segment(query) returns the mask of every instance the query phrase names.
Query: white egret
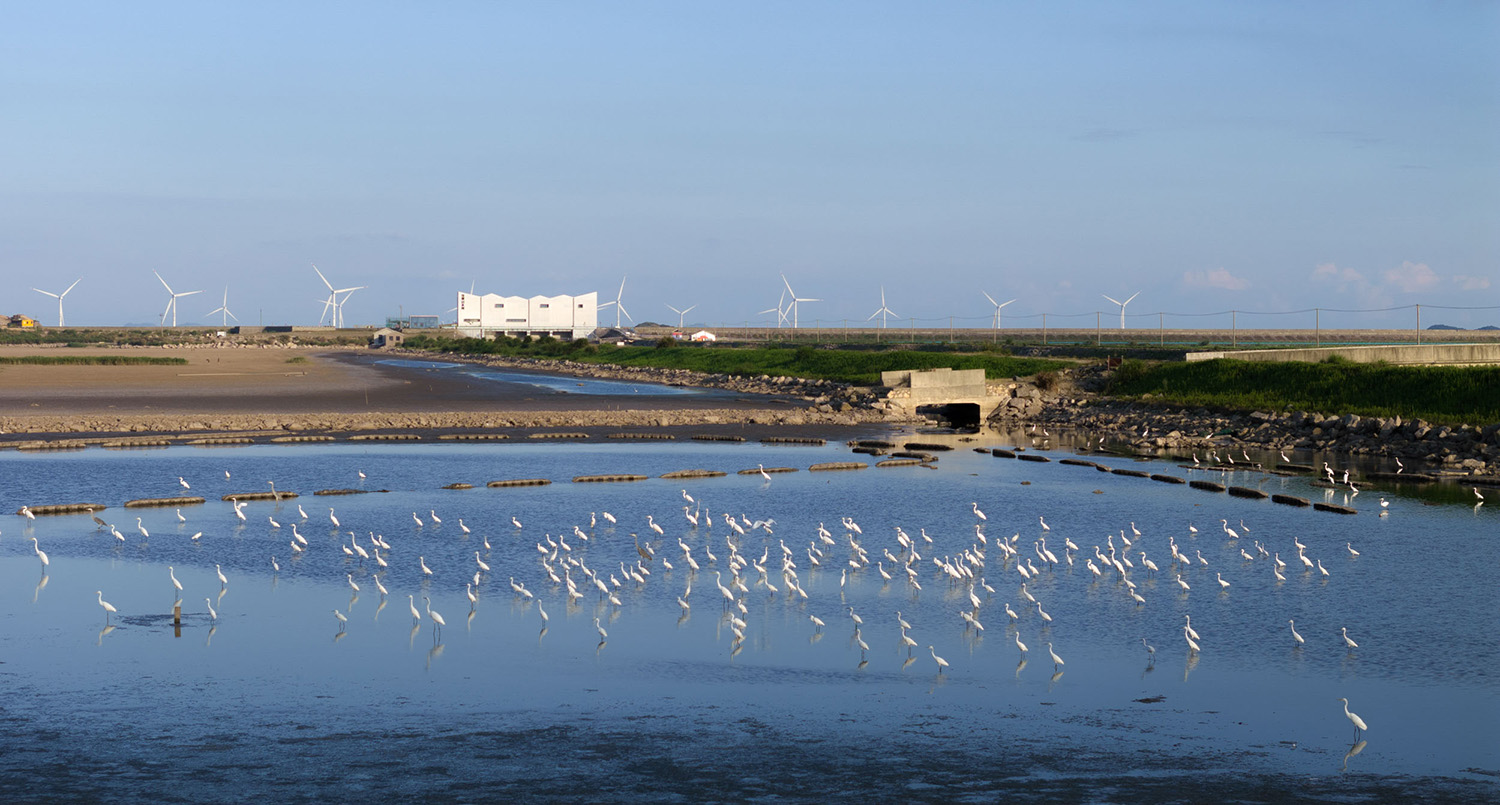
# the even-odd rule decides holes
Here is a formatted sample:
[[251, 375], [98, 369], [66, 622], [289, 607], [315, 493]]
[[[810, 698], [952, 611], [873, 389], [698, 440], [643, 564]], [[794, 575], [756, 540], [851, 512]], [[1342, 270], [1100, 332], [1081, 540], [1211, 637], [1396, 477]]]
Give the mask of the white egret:
[[446, 625], [444, 620], [441, 614], [431, 608], [430, 598], [424, 596], [424, 600], [426, 607], [426, 614], [436, 626], [436, 631], [440, 633], [442, 627]]
[[945, 659], [935, 654], [935, 650], [933, 646], [929, 644], [929, 650], [938, 667], [938, 673], [942, 674], [949, 664]]
[[1351, 555], [1356, 557], [1360, 555], [1360, 552], [1352, 548], [1352, 543], [1346, 541], [1346, 548]]
[[178, 479], [180, 485], [185, 489], [191, 489], [190, 484], [180, 475]]
[[177, 518], [180, 523], [186, 523], [186, 518], [182, 514], [179, 507], [179, 509], [175, 509], [175, 513]]
[[1222, 590], [1227, 590], [1231, 585], [1230, 583], [1222, 579], [1222, 575], [1220, 573], [1216, 573], [1216, 577], [1219, 584]]
[[340, 632], [344, 632], [348, 620], [346, 616], [335, 607], [332, 611], [338, 622]]
[[422, 616], [420, 611], [414, 606], [414, 597], [410, 594], [408, 595], [409, 601], [409, 610], [415, 623], [420, 623]]
[[1054, 671], [1058, 670], [1061, 666], [1065, 664], [1063, 660], [1057, 655], [1053, 649], [1053, 644], [1049, 642], [1047, 645], [1051, 659], [1054, 663]]
[[419, 555], [419, 563], [422, 574], [426, 577], [430, 577], [433, 575], [433, 571], [425, 564], [425, 557]]
[[169, 577], [171, 582], [177, 593], [181, 593], [183, 590], [183, 586], [175, 576], [175, 572], [173, 567], [169, 565]]
[[1341, 627], [1341, 633], [1348, 649], [1353, 649], [1358, 648], [1358, 644], [1347, 635], [1347, 627]]
[[435, 514], [435, 510], [431, 509], [429, 511], [429, 516], [432, 522], [440, 525], [442, 521], [440, 517]]
[[216, 622], [217, 618], [217, 611], [212, 607], [212, 598], [205, 597], [206, 606], [211, 620]]
[[44, 569], [51, 563], [46, 553], [39, 548], [39, 544], [36, 538], [34, 537], [30, 539], [33, 542], [34, 552], [39, 559]]
[[1294, 619], [1289, 619], [1290, 628], [1291, 634], [1294, 640], [1295, 646], [1299, 647], [1305, 643], [1304, 638], [1299, 634], [1295, 628], [1295, 624]]
[[346, 574], [346, 578], [348, 585], [354, 593], [360, 592], [360, 588], [358, 584], [352, 580], [352, 574]]
[[220, 567], [220, 565], [216, 564], [216, 574], [218, 579], [221, 583], [221, 588], [227, 585], [227, 577], [223, 573]]
[[482, 560], [478, 551], [475, 551], [475, 559], [479, 569], [486, 572], [490, 571], [490, 566]]
[[142, 524], [142, 518], [138, 517], [137, 520], [138, 530], [144, 538], [149, 538], [149, 532]]
[[809, 614], [809, 620], [815, 627], [815, 631], [821, 631], [825, 624], [824, 621], [819, 618], [815, 615]]
[[334, 510], [331, 506], [329, 509], [329, 520], [335, 528], [340, 527], [340, 523], [334, 513]]
[[1185, 614], [1185, 631], [1194, 639], [1200, 639], [1199, 634], [1191, 626], [1190, 615]]
[[601, 643], [608, 639], [608, 634], [601, 624], [599, 618], [595, 617], [594, 620], [594, 624], [599, 635]]
[[982, 521], [988, 520], [984, 512], [979, 509], [976, 502], [971, 503], [972, 510], [975, 516]]
[[106, 624], [108, 624], [110, 614], [118, 612], [117, 611], [116, 607], [102, 599], [102, 591], [96, 591], [99, 605], [103, 608], [106, 613]]
[[514, 516], [512, 516], [511, 521], [513, 527], [517, 530], [521, 530], [522, 526], [521, 522]]
[[1340, 700], [1343, 704], [1345, 715], [1354, 726], [1356, 740], [1362, 731], [1366, 731], [1368, 728], [1364, 720], [1359, 716], [1348, 709], [1348, 699], [1340, 697]]
[[1028, 647], [1020, 639], [1018, 633], [1013, 634], [1014, 641], [1023, 658], [1028, 654]]
[[462, 518], [458, 518], [458, 525], [462, 533], [467, 534], [471, 533], [471, 529], [465, 525]]

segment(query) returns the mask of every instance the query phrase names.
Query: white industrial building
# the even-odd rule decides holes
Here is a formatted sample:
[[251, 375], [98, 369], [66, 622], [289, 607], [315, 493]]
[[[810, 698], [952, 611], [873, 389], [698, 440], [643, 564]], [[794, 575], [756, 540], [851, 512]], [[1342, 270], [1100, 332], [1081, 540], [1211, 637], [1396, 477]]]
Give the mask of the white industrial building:
[[468, 337], [490, 338], [499, 335], [515, 337], [550, 335], [556, 338], [570, 340], [589, 337], [597, 327], [597, 292], [574, 296], [540, 296], [526, 297], [458, 292], [456, 330]]

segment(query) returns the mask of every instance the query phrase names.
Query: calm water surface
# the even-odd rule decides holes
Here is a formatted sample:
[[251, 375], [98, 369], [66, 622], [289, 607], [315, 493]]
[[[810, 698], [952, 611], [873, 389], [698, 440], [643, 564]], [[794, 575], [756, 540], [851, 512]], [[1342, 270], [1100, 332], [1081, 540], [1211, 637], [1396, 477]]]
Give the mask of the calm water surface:
[[[91, 797], [120, 800], [445, 798], [593, 800], [898, 799], [1286, 799], [1491, 798], [1500, 793], [1500, 687], [1496, 683], [1500, 514], [1394, 496], [1384, 518], [1373, 487], [1351, 502], [1361, 513], [1349, 518], [1067, 466], [996, 459], [961, 446], [927, 467], [808, 473], [814, 462], [852, 459], [846, 448], [675, 443], [313, 446], [0, 454], [7, 512], [23, 503], [100, 502], [124, 541], [80, 515], [0, 521], [0, 747], [0, 790], [7, 800]], [[730, 543], [769, 574], [742, 568], [745, 640], [736, 639], [714, 576], [730, 580]], [[937, 563], [978, 547], [984, 551], [978, 631], [957, 613], [972, 610], [969, 584], [951, 581]], [[1085, 562], [1128, 539], [1139, 606], [1114, 571], [1095, 577]], [[181, 494], [180, 475], [210, 502], [181, 509], [123, 509], [126, 499]], [[269, 490], [268, 480], [300, 498], [246, 504], [242, 523], [221, 495]], [[1244, 474], [1231, 482], [1322, 499], [1304, 480]], [[368, 553], [373, 532], [390, 544], [387, 568], [345, 553], [352, 532]], [[629, 484], [569, 484], [573, 475], [643, 473], [653, 480]], [[727, 478], [672, 482], [654, 476], [686, 467], [729, 471]], [[656, 549], [644, 585], [628, 578], [640, 538]], [[1015, 550], [1040, 573], [1028, 582], [994, 544], [1015, 534]], [[542, 567], [569, 568], [584, 597], [571, 603]], [[897, 527], [914, 539], [918, 589], [907, 582]], [[428, 620], [414, 625], [407, 595], [447, 620], [439, 635]], [[774, 523], [739, 536], [724, 524], [725, 513]], [[547, 487], [485, 489], [491, 479], [553, 478]], [[807, 599], [789, 591], [780, 567], [785, 544]], [[570, 558], [596, 571], [621, 602], [606, 602]], [[182, 584], [183, 626], [174, 630], [169, 565]], [[759, 464], [802, 468], [764, 480], [734, 473]], [[1371, 726], [1357, 745], [1339, 697]], [[847, 516], [870, 563], [854, 571]], [[1279, 582], [1255, 542], [1289, 563]], [[896, 611], [912, 624], [913, 652], [901, 646]], [[1181, 634], [1186, 614], [1202, 639], [1194, 655]], [[477, 553], [490, 566], [469, 606]], [[682, 506], [712, 514], [712, 527], [687, 522]], [[371, 495], [312, 496], [323, 488], [365, 488]], [[119, 609], [106, 629], [95, 591]], [[1295, 541], [1328, 573], [1302, 568]], [[1194, 561], [1172, 564], [1169, 539]], [[310, 545], [293, 555], [292, 524]], [[31, 537], [51, 559], [44, 576]], [[849, 608], [863, 620], [857, 645]], [[950, 665], [939, 674], [928, 645]], [[691, 572], [678, 540], [701, 566]], [[1289, 617], [1307, 642], [1294, 645]], [[1146, 572], [1139, 550], [1162, 569]]]

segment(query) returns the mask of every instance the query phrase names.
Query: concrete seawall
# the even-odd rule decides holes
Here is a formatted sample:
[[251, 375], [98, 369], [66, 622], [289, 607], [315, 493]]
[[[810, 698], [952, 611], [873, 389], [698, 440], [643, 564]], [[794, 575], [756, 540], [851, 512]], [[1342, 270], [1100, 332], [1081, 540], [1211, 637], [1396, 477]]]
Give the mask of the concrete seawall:
[[1304, 348], [1293, 349], [1196, 352], [1187, 353], [1186, 361], [1203, 361], [1223, 358], [1259, 362], [1319, 362], [1334, 356], [1356, 363], [1385, 362], [1394, 365], [1489, 365], [1500, 364], [1500, 344], [1443, 344], [1437, 345], [1371, 346]]

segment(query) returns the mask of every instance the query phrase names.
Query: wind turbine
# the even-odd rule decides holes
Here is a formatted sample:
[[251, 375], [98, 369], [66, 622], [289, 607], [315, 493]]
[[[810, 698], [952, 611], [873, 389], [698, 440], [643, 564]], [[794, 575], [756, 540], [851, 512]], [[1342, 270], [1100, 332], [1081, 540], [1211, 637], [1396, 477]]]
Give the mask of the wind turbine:
[[670, 309], [679, 314], [679, 324], [678, 329], [680, 330], [684, 328], [685, 314], [693, 309], [697, 306], [696, 304], [685, 309], [680, 310], [670, 305], [665, 305]]
[[758, 311], [756, 315], [762, 315], [773, 312], [777, 314], [777, 320], [776, 327], [779, 329], [786, 320], [787, 309], [785, 306], [786, 290], [782, 290], [781, 294], [776, 307], [769, 309]]
[[58, 325], [59, 329], [64, 326], [63, 304], [63, 299], [82, 279], [77, 280], [64, 291], [60, 294], [44, 291], [35, 287], [33, 290], [58, 299], [59, 310]]
[[993, 326], [996, 330], [1000, 329], [1001, 323], [1001, 309], [1017, 300], [1015, 298], [1004, 303], [997, 303], [994, 298], [990, 296], [987, 292], [982, 291], [983, 295], [988, 299], [991, 304], [995, 305], [995, 313]]
[[789, 283], [783, 272], [781, 275], [789, 296], [791, 297], [789, 304], [789, 308], [792, 319], [791, 324], [794, 330], [799, 327], [798, 312], [800, 302], [820, 302], [825, 300], [810, 298], [798, 298]]
[[1139, 291], [1134, 294], [1122, 302], [1106, 295], [1102, 295], [1109, 301], [1120, 306], [1121, 312], [1121, 330], [1125, 329], [1125, 306], [1137, 296], [1141, 293]]
[[616, 329], [621, 329], [621, 316], [632, 321], [634, 320], [623, 307], [622, 301], [623, 293], [626, 277], [622, 275], [622, 281], [616, 299], [597, 306], [597, 310], [601, 310], [610, 306], [614, 306], [616, 310]]
[[223, 321], [222, 326], [227, 327], [227, 323], [228, 319], [232, 318], [238, 323], [238, 319], [227, 309], [227, 286], [226, 286], [222, 303], [220, 308], [210, 311], [207, 315], [213, 315], [216, 313], [223, 313]]
[[871, 316], [867, 318], [867, 322], [877, 316], [881, 316], [882, 329], [887, 328], [887, 315], [896, 316], [900, 317], [887, 307], [884, 292], [883, 286], [880, 286], [881, 306]]
[[161, 318], [163, 325], [169, 312], [172, 318], [172, 327], [177, 327], [177, 307], [176, 303], [178, 298], [196, 294], [204, 292], [200, 290], [178, 293], [173, 291], [158, 272], [152, 271], [163, 285], [168, 291], [171, 296], [168, 304]]
[[[342, 306], [355, 291], [368, 288], [365, 286], [361, 286], [339, 289], [335, 289], [325, 276], [312, 264], [313, 268], [330, 292], [328, 299], [324, 303], [324, 315], [328, 313], [329, 309], [333, 308], [333, 325], [337, 328], [343, 328]], [[338, 298], [338, 294], [345, 294], [342, 300]]]

